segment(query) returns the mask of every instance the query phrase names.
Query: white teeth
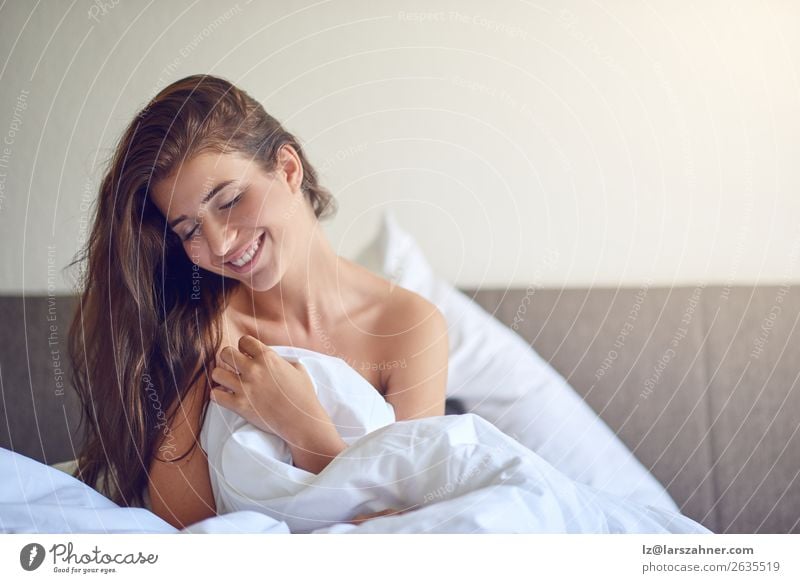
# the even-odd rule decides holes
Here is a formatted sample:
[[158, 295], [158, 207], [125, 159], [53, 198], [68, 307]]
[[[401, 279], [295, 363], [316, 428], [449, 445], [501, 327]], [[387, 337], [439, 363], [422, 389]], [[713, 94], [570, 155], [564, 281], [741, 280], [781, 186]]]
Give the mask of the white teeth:
[[241, 258], [236, 261], [231, 261], [232, 264], [238, 267], [242, 267], [251, 261], [259, 247], [259, 238], [254, 243], [245, 253]]
[[239, 267], [240, 267], [248, 263], [252, 258], [249, 254], [245, 254], [242, 258], [242, 259], [236, 262], [233, 262], [233, 264]]

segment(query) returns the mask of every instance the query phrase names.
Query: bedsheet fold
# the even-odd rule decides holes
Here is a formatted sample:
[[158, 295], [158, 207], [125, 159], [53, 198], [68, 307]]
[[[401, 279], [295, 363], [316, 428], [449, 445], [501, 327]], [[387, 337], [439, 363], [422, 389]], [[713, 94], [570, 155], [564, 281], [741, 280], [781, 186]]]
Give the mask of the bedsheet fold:
[[[280, 437], [257, 429], [236, 414], [211, 401], [199, 439], [207, 457], [218, 514], [247, 510], [262, 512], [287, 525], [292, 532], [399, 532], [654, 533], [709, 533], [708, 529], [675, 511], [626, 500], [568, 478], [535, 453], [476, 414], [433, 417], [395, 422], [393, 409], [365, 379], [339, 358], [293, 347], [271, 347], [288, 360], [301, 362], [309, 373], [322, 404], [349, 447], [317, 475], [293, 466], [289, 447]], [[372, 519], [358, 526], [345, 523], [358, 514], [380, 511], [388, 508], [404, 510], [404, 514]]]

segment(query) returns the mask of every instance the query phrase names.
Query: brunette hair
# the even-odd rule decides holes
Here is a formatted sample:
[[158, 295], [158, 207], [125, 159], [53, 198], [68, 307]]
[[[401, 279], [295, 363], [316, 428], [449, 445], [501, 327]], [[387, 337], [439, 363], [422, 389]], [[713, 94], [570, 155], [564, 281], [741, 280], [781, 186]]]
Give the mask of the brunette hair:
[[[239, 282], [199, 268], [189, 258], [182, 244], [150, 197], [151, 186], [172, 174], [183, 162], [202, 152], [241, 153], [255, 160], [267, 173], [276, 170], [278, 150], [285, 144], [294, 147], [303, 166], [302, 189], [318, 220], [336, 212], [335, 199], [322, 187], [299, 142], [252, 97], [223, 78], [196, 74], [175, 82], [160, 91], [130, 123], [113, 152], [101, 182], [90, 234], [69, 267], [81, 263], [79, 303], [69, 331], [69, 351], [73, 372], [73, 383], [82, 404], [83, 447], [78, 456], [75, 476], [122, 506], [143, 506], [150, 463], [182, 400], [208, 367], [221, 345], [220, 322], [223, 307]], [[200, 293], [196, 292], [198, 268], [202, 272]], [[192, 451], [196, 444], [173, 460], [181, 459]]]

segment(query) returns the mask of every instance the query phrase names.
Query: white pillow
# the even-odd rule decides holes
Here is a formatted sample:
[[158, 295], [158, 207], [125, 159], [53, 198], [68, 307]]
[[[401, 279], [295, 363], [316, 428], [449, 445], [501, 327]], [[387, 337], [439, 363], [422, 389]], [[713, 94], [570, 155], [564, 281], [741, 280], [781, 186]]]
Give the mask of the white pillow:
[[385, 210], [378, 236], [356, 257], [356, 262], [385, 277], [395, 284], [419, 294], [437, 306], [447, 320], [450, 345], [447, 396], [461, 400], [469, 412], [480, 415], [542, 457], [570, 478], [622, 497], [674, 511], [680, 510], [667, 492], [558, 372], [545, 361], [519, 336], [454, 287], [436, 275], [415, 240], [399, 226], [390, 211]]
[[0, 533], [173, 533], [176, 529], [156, 515], [145, 509], [132, 507], [121, 507], [95, 490], [65, 472], [4, 448], [0, 449]]
[[84, 483], [67, 474], [76, 467], [76, 460], [71, 460], [49, 466], [0, 446], [0, 534], [11, 533], [61, 534], [68, 533], [122, 533], [131, 534], [154, 533], [161, 534], [184, 533], [273, 533], [290, 534], [287, 524], [261, 513], [239, 512], [208, 518], [184, 528], [180, 531], [147, 509], [132, 507], [121, 507]]

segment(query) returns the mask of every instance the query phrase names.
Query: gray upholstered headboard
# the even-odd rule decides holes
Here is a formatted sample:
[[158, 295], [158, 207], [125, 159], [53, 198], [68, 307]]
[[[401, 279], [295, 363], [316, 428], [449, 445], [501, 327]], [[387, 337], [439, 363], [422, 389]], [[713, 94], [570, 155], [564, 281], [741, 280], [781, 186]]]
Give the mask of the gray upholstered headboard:
[[[530, 296], [518, 332], [573, 385], [576, 389], [667, 488], [684, 512], [716, 532], [741, 533], [800, 532], [800, 331], [800, 291], [789, 287], [763, 287], [751, 288], [708, 287], [660, 289], [481, 290], [467, 293], [507, 325], [519, 315], [523, 297]], [[78, 447], [76, 398], [69, 389], [66, 334], [76, 303], [72, 297], [0, 297], [0, 320], [3, 324], [0, 357], [0, 445], [49, 464], [74, 458]]]

